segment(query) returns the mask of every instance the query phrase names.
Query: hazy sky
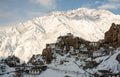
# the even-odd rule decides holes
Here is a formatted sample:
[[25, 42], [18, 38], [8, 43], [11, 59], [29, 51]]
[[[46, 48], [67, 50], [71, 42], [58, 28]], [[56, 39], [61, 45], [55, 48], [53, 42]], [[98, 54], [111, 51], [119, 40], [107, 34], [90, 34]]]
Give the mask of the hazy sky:
[[105, 9], [110, 11], [116, 14], [120, 14], [120, 0], [0, 0], [0, 25], [5, 25], [12, 24], [20, 22], [23, 22], [27, 20], [31, 19], [35, 17], [38, 17], [51, 12], [54, 11], [63, 11], [75, 9], [84, 7], [88, 8], [101, 9]]

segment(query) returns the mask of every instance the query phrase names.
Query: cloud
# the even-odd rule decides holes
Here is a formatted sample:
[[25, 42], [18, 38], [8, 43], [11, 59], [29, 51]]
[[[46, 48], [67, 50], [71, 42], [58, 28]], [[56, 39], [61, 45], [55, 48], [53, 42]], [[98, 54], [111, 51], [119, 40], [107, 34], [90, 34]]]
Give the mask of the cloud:
[[118, 9], [120, 6], [120, 4], [109, 3], [111, 4], [107, 3], [109, 4], [104, 4], [98, 7], [100, 9], [109, 9], [107, 10], [114, 9]]
[[86, 2], [86, 3], [82, 5], [82, 7], [93, 8], [99, 9], [110, 10], [115, 10], [120, 9], [120, 0], [107, 0], [103, 1], [97, 0], [96, 1], [92, 3]]
[[39, 3], [41, 5], [47, 8], [50, 8], [55, 9], [56, 7], [56, 0], [30, 0], [33, 2]]
[[120, 0], [107, 0], [106, 4], [105, 2], [101, 3], [100, 7], [99, 5], [98, 8], [100, 9], [104, 9], [111, 10], [118, 9], [120, 6]]

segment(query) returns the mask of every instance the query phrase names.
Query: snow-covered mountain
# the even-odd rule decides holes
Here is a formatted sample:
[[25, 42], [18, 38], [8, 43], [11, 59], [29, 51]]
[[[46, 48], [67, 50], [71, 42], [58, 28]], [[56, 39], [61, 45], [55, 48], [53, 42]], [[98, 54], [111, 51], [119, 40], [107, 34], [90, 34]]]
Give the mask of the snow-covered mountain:
[[0, 30], [0, 56], [2, 57], [6, 57], [9, 55], [13, 54], [20, 58], [22, 60], [27, 62], [32, 55], [35, 54], [41, 54], [43, 49], [44, 48], [46, 43], [52, 43], [56, 42], [58, 36], [59, 37], [60, 35], [64, 35], [67, 33], [73, 33], [73, 34], [82, 38], [86, 40], [93, 41], [97, 41], [104, 38], [104, 34], [110, 27], [113, 22], [118, 24], [120, 20], [120, 15], [116, 15], [108, 11], [104, 10], [99, 10], [83, 8], [80, 8], [76, 10], [72, 10], [65, 12], [54, 12], [44, 16], [35, 18], [24, 23], [21, 23], [15, 26], [10, 27], [3, 30]]

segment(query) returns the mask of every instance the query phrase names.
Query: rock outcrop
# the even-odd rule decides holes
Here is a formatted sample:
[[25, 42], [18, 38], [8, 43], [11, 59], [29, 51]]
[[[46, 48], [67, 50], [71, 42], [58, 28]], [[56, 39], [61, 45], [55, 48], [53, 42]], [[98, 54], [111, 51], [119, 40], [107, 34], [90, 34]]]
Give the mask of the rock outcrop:
[[105, 34], [105, 42], [108, 43], [113, 44], [111, 45], [119, 47], [120, 45], [120, 24], [116, 24], [112, 23], [112, 25], [109, 30], [109, 32], [108, 30]]

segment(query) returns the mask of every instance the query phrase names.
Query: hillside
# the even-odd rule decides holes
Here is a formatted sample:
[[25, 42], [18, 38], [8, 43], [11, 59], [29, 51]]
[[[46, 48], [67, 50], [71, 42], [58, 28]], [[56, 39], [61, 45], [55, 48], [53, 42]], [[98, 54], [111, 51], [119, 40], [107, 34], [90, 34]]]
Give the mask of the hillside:
[[6, 57], [13, 54], [18, 57], [23, 61], [25, 61], [27, 62], [33, 54], [41, 54], [43, 49], [47, 43], [55, 43], [57, 39], [56, 38], [60, 36], [64, 35], [67, 33], [71, 33], [84, 39], [90, 41], [97, 41], [104, 38], [104, 34], [110, 27], [113, 22], [117, 24], [120, 20], [120, 16], [118, 15], [116, 15], [108, 11], [104, 10], [99, 10], [83, 8], [79, 8], [79, 9], [67, 11], [68, 12], [54, 12], [44, 16], [35, 18], [26, 22], [10, 27], [0, 31], [0, 57]]
[[105, 35], [104, 39], [97, 41], [93, 42], [85, 40], [80, 37], [75, 36], [71, 33], [68, 33], [62, 36], [56, 37], [57, 41], [53, 43], [46, 44], [46, 46], [43, 50], [42, 54], [37, 54], [32, 55], [32, 56], [27, 63], [20, 63], [20, 59], [14, 55], [10, 56], [7, 57], [7, 58], [0, 60], [0, 76], [7, 77], [9, 76], [14, 77], [18, 76], [21, 77], [34, 77], [32, 76], [41, 77], [48, 77], [48, 75], [54, 77], [57, 75], [59, 77], [100, 77], [119, 76], [120, 76], [120, 48], [120, 44], [119, 34], [120, 24], [116, 24], [112, 23], [110, 28], [106, 33], [105, 31]]

